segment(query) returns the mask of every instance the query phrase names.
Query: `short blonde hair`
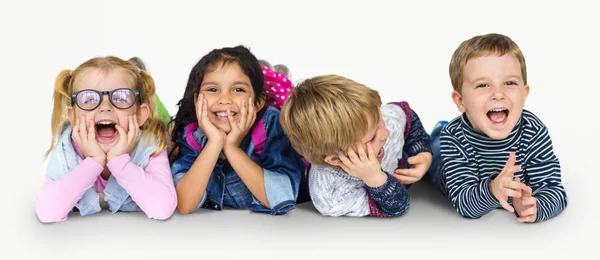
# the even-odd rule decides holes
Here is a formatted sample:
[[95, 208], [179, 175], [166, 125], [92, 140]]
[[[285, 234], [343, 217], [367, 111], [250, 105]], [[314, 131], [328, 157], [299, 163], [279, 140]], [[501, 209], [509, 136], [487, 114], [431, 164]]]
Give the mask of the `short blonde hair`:
[[377, 123], [382, 115], [380, 109], [382, 102], [378, 92], [354, 81], [338, 75], [325, 75], [306, 79], [294, 88], [291, 95], [282, 107], [280, 118], [281, 125], [295, 150], [311, 163], [315, 165], [328, 166], [324, 161], [325, 156], [334, 155], [349, 148], [355, 142], [361, 139], [368, 131], [368, 117]]
[[463, 73], [464, 68], [468, 60], [493, 54], [500, 56], [507, 54], [512, 54], [520, 63], [522, 76], [525, 84], [527, 84], [527, 76], [525, 59], [523, 54], [517, 44], [510, 38], [504, 35], [494, 33], [476, 36], [461, 43], [452, 56], [449, 68], [449, 72], [453, 89], [458, 92], [462, 91]]

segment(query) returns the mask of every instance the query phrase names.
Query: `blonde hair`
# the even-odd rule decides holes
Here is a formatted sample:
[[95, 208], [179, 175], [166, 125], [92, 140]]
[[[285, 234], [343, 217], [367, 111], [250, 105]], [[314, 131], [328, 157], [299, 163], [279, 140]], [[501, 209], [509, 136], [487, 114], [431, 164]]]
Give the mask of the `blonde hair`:
[[493, 33], [489, 34], [476, 36], [461, 43], [452, 56], [449, 68], [449, 72], [453, 89], [459, 92], [462, 90], [463, 74], [463, 70], [467, 62], [471, 59], [493, 54], [500, 56], [507, 54], [507, 53], [513, 55], [520, 63], [522, 76], [525, 84], [527, 84], [527, 76], [525, 60], [523, 54], [517, 44], [511, 38], [500, 34]]
[[150, 112], [148, 118], [140, 128], [152, 134], [153, 137], [152, 142], [157, 142], [158, 147], [154, 154], [157, 154], [165, 147], [167, 139], [166, 127], [163, 122], [159, 119], [156, 109], [155, 92], [155, 84], [153, 78], [146, 72], [139, 69], [132, 63], [113, 56], [92, 58], [80, 65], [74, 70], [64, 70], [59, 73], [55, 81], [53, 97], [53, 109], [51, 122], [52, 138], [51, 146], [44, 155], [44, 159], [48, 156], [56, 144], [60, 129], [67, 118], [66, 112], [68, 107], [72, 106], [71, 99], [71, 95], [78, 79], [83, 77], [88, 70], [93, 69], [99, 70], [105, 74], [119, 70], [131, 85], [132, 88], [140, 92], [140, 101], [148, 106]]
[[292, 90], [292, 94], [283, 105], [280, 116], [280, 123], [295, 150], [303, 156], [314, 165], [329, 166], [324, 161], [325, 156], [334, 155], [349, 148], [354, 143], [362, 138], [368, 131], [368, 117], [372, 118], [374, 122], [378, 122], [381, 115], [380, 109], [381, 100], [378, 92], [354, 81], [341, 76], [333, 75], [324, 75], [305, 80]]

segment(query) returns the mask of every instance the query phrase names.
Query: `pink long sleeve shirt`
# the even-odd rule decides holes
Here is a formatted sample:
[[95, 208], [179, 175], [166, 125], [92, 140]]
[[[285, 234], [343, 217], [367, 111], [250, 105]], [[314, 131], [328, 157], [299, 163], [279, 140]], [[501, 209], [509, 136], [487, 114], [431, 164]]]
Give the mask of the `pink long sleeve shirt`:
[[[144, 169], [134, 164], [131, 160], [129, 154], [123, 154], [107, 162], [106, 166], [119, 185], [123, 187], [135, 202], [149, 218], [163, 220], [171, 217], [177, 205], [177, 197], [172, 177], [166, 149], [164, 149], [158, 155], [150, 157], [148, 165]], [[89, 188], [94, 187], [97, 193], [102, 194], [107, 182], [101, 176], [104, 167], [88, 156], [72, 170], [59, 180], [54, 180], [47, 177], [34, 203], [35, 212], [42, 223], [61, 222], [67, 219], [69, 213]], [[81, 158], [84, 158], [81, 150], [73, 143], [75, 149]]]

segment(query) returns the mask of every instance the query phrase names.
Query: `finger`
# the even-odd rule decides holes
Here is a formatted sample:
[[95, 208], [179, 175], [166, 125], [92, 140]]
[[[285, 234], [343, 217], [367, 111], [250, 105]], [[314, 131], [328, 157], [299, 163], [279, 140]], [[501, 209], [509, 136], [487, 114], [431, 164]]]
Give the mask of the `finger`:
[[360, 159], [359, 159], [357, 154], [356, 154], [352, 148], [353, 147], [349, 147], [347, 152], [348, 154], [347, 156], [353, 164], [357, 164], [360, 163]]
[[235, 121], [235, 120], [232, 115], [230, 110], [228, 109], [226, 110], [227, 114], [228, 122], [230, 123], [231, 131], [232, 132], [239, 132], [240, 130], [239, 126]]
[[245, 129], [248, 117], [248, 111], [247, 104], [246, 100], [242, 100], [241, 109], [240, 111], [241, 115], [240, 117], [239, 115], [240, 120], [239, 124], [240, 128], [244, 127]]
[[86, 139], [87, 141], [87, 122], [85, 116], [86, 115], [82, 115], [79, 124], [79, 133], [81, 140], [85, 142]]
[[342, 167], [343, 170], [349, 173], [351, 173], [350, 172], [354, 165], [350, 160], [350, 159], [346, 157], [342, 152], [338, 153], [338, 157], [342, 163], [343, 164], [339, 167]]
[[128, 132], [126, 136], [127, 143], [132, 143], [134, 138], [135, 138], [135, 129], [134, 116], [128, 116], [128, 122], [129, 128]]
[[533, 215], [528, 215], [530, 216], [519, 217], [517, 220], [522, 223], [532, 223], [536, 220], [535, 219]]
[[520, 191], [517, 191], [512, 189], [504, 188], [503, 191], [503, 195], [510, 197], [516, 198], [520, 198], [522, 194]]
[[249, 111], [248, 112], [250, 116], [248, 121], [247, 122], [247, 128], [249, 129], [253, 124], [256, 119], [256, 108], [253, 102], [253, 98], [249, 98], [248, 105], [249, 107]]
[[531, 207], [530, 207], [526, 209], [521, 212], [520, 216], [527, 216], [534, 215], [537, 210], [537, 208], [533, 206]]
[[89, 120], [88, 125], [87, 138], [88, 142], [92, 142], [95, 141], [95, 124], [93, 120]]
[[504, 174], [504, 175], [508, 174], [510, 167], [513, 167], [515, 163], [516, 157], [514, 152], [510, 152], [509, 155], [509, 157], [503, 169], [500, 174]]
[[415, 177], [419, 176], [419, 172], [418, 169], [412, 168], [408, 169], [396, 169], [395, 172], [397, 174], [407, 176]]
[[420, 179], [410, 176], [408, 176], [396, 174], [391, 174], [403, 184], [405, 185], [414, 183], [418, 181]]
[[79, 133], [79, 128], [80, 128], [78, 123], [78, 119], [76, 119], [76, 122], [73, 128], [72, 133], [71, 135], [74, 141], [79, 145], [81, 145], [81, 139]]
[[141, 136], [141, 130], [137, 117], [137, 115], [134, 115], [134, 127], [135, 125], [134, 132], [134, 142], [137, 142]]
[[124, 145], [125, 141], [127, 137], [127, 134], [123, 128], [117, 124], [115, 127], [119, 134], [119, 139], [117, 143], [123, 145]]
[[524, 184], [522, 185], [524, 185], [523, 192], [523, 196], [532, 197], [532, 188]]
[[506, 197], [504, 197], [498, 201], [500, 202], [500, 203], [503, 208], [512, 213], [514, 212], [514, 208], [509, 204], [508, 203]]
[[421, 154], [417, 154], [417, 155], [410, 157], [407, 160], [408, 163], [412, 165], [419, 164], [423, 164], [424, 162], [424, 158]]
[[367, 151], [368, 159], [370, 160], [377, 159], [371, 144], [370, 142], [368, 143], [367, 144]]
[[357, 147], [359, 159], [362, 161], [365, 161], [369, 160], [369, 157], [367, 157], [367, 154], [362, 144], [358, 143], [357, 142]]
[[522, 198], [521, 202], [523, 206], [536, 206], [537, 201], [535, 197], [525, 197], [527, 198]]
[[507, 180], [503, 183], [503, 187], [515, 190], [521, 192], [522, 188], [523, 188], [523, 184], [521, 182], [513, 181], [508, 179], [504, 179]]
[[208, 122], [208, 118], [207, 103], [205, 99], [203, 94], [201, 94], [201, 105], [202, 111], [201, 116], [202, 120], [206, 120], [206, 122]]

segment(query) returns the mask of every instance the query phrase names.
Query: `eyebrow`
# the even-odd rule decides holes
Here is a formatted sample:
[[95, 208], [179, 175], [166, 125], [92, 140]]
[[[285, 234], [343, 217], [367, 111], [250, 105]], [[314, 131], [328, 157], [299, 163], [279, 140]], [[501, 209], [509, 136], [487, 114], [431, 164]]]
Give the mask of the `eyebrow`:
[[[484, 81], [489, 79], [488, 78], [487, 76], [482, 76], [484, 77], [479, 77], [472, 80], [470, 81], [472, 82], [476, 82], [484, 80]], [[507, 75], [505, 78], [507, 79], [514, 78], [518, 79], [522, 79], [521, 76], [517, 75]]]
[[[244, 85], [248, 87], [250, 87], [250, 84], [246, 83], [248, 82], [242, 81], [234, 81], [232, 85]], [[217, 82], [211, 81], [206, 81], [208, 82], [204, 82], [200, 85], [202, 86], [207, 85], [216, 85], [218, 86]]]

